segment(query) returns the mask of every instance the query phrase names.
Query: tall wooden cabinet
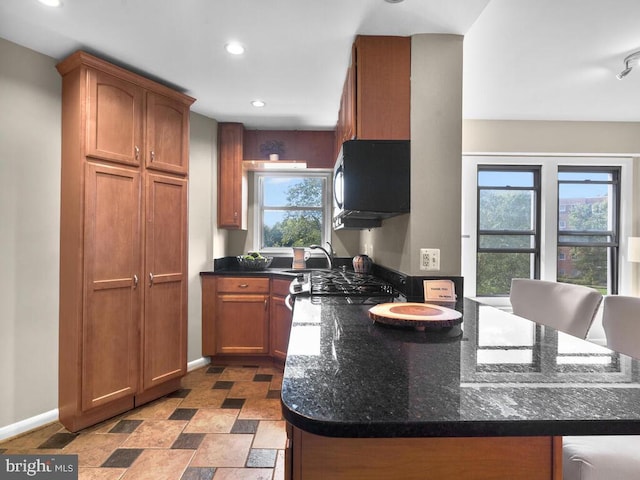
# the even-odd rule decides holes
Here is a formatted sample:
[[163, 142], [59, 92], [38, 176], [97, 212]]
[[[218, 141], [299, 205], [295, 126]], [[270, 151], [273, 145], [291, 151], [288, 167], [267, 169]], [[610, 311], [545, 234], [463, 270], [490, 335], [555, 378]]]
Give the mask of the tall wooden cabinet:
[[194, 99], [106, 62], [84, 52], [77, 52], [56, 66], [63, 78], [62, 103], [62, 166], [59, 349], [59, 419], [70, 431], [76, 431], [177, 389], [186, 370], [187, 271], [187, 195], [189, 108]]
[[217, 212], [218, 218], [218, 228], [247, 230], [247, 208], [245, 207], [247, 199], [247, 178], [246, 173], [243, 169], [243, 132], [244, 128], [241, 123], [219, 123], [218, 128], [218, 208]]
[[337, 148], [339, 149], [343, 142], [354, 138], [367, 139], [410, 140], [411, 54], [411, 38], [395, 36], [357, 36], [352, 48], [351, 64], [347, 72], [342, 94], [336, 129]]

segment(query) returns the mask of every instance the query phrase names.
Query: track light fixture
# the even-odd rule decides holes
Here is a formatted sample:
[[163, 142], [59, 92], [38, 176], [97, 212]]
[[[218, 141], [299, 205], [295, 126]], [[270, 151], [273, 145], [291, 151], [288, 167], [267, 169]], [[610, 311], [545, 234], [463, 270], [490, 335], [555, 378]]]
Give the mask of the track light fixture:
[[622, 79], [631, 72], [632, 68], [636, 65], [640, 65], [640, 51], [636, 51], [627, 56], [623, 61], [625, 68], [618, 74], [615, 76], [620, 80]]

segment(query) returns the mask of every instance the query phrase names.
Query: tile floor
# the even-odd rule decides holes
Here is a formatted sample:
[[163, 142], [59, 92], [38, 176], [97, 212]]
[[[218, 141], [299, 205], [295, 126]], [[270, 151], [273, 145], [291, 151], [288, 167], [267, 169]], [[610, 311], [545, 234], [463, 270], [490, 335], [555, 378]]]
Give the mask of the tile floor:
[[284, 480], [284, 451], [286, 440], [285, 423], [281, 416], [280, 396], [282, 369], [252, 366], [207, 366], [189, 373], [182, 381], [183, 389], [153, 402], [74, 434], [57, 423], [0, 443], [0, 453], [13, 454], [77, 454], [79, 463], [79, 479], [124, 480]]

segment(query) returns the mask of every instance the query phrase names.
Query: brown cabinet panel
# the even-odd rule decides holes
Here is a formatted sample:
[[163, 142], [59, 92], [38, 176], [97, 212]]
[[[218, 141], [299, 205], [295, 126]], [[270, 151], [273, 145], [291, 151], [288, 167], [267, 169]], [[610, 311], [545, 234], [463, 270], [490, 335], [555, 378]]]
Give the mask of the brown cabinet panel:
[[246, 194], [246, 176], [242, 169], [243, 153], [243, 125], [239, 123], [220, 123], [218, 127], [218, 199], [217, 222], [219, 228], [232, 229], [247, 229]]
[[84, 248], [85, 302], [82, 338], [85, 353], [82, 371], [82, 408], [86, 410], [136, 393], [138, 365], [138, 325], [140, 314], [140, 292], [136, 280], [141, 266], [140, 247], [140, 176], [138, 172], [120, 168], [88, 164], [86, 169], [85, 188], [85, 227]]
[[88, 74], [87, 129], [86, 156], [103, 159], [131, 165], [139, 165], [142, 153], [143, 123], [143, 90], [138, 86], [103, 72], [90, 70]]
[[[80, 430], [179, 388], [180, 377], [186, 372], [187, 258], [187, 188], [189, 107], [193, 99], [86, 53], [77, 52], [56, 65], [62, 77], [62, 143], [60, 271], [59, 396], [60, 422], [71, 431]], [[151, 159], [145, 151], [150, 144], [154, 150], [155, 170], [170, 172], [163, 175], [146, 168]]]
[[186, 175], [188, 171], [189, 108], [183, 103], [149, 91], [147, 95], [146, 147], [145, 156], [147, 168], [173, 173]]
[[352, 49], [352, 60], [345, 79], [336, 128], [336, 154], [343, 142], [354, 138], [367, 139], [410, 140], [411, 54], [411, 38], [392, 36], [357, 36]]
[[269, 295], [239, 294], [219, 294], [216, 300], [216, 315], [215, 322], [216, 354], [242, 354], [246, 355], [259, 354], [265, 354], [269, 352], [269, 320], [268, 316], [269, 308]]
[[169, 379], [184, 375], [186, 371], [187, 278], [187, 180], [147, 173], [146, 191], [145, 274], [145, 312], [143, 332], [143, 389], [150, 388]]

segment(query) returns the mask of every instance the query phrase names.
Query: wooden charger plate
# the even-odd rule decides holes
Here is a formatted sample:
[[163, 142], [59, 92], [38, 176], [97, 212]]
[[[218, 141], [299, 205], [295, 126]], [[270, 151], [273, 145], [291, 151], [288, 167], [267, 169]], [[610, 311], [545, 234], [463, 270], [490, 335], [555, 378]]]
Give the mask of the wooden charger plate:
[[397, 326], [411, 326], [419, 328], [434, 327], [451, 327], [462, 323], [462, 314], [455, 310], [445, 307], [433, 304], [419, 303], [409, 303], [385, 303], [376, 305], [370, 308], [368, 313], [370, 318], [376, 322]]

